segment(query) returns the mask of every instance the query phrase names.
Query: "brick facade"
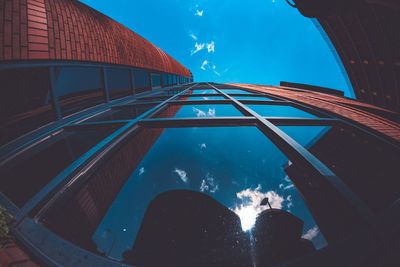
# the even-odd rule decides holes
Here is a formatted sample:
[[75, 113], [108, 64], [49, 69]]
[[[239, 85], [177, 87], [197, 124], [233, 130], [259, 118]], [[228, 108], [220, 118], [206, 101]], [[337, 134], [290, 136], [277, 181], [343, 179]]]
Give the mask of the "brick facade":
[[118, 64], [151, 69], [190, 77], [190, 71], [170, 56], [142, 37], [106, 16], [76, 0], [0, 0], [0, 61], [35, 60], [67, 60]]
[[373, 131], [378, 132], [395, 141], [400, 142], [400, 125], [393, 121], [384, 118], [378, 115], [362, 110], [359, 108], [348, 106], [351, 104], [379, 110], [391, 111], [365, 103], [345, 98], [327, 94], [294, 88], [293, 89], [289, 88], [265, 86], [248, 84], [231, 84], [231, 85], [258, 91], [263, 92], [307, 105], [336, 114], [337, 116], [346, 118], [354, 122], [365, 126], [369, 128]]

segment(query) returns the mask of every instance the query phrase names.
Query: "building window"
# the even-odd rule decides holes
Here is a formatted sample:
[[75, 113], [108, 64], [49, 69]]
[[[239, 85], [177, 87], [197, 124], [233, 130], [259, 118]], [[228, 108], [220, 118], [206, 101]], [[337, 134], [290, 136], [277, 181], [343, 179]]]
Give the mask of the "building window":
[[130, 95], [132, 95], [131, 80], [130, 71], [129, 69], [113, 68], [108, 68], [107, 70], [106, 68], [107, 82], [107, 87], [109, 91], [110, 100], [111, 99], [115, 99]]
[[50, 138], [36, 146], [31, 148], [20, 155], [1, 169], [0, 182], [1, 192], [4, 194], [18, 206], [22, 206], [37, 193], [64, 169], [85, 152], [114, 130], [115, 129], [111, 128], [98, 128], [95, 130], [87, 130], [81, 129], [78, 131], [65, 130]]
[[153, 73], [151, 74], [152, 88], [155, 89], [160, 88], [161, 86], [161, 76], [162, 75]]
[[167, 73], [163, 73], [162, 76], [162, 86], [165, 87], [169, 85], [168, 82], [168, 75]]
[[138, 93], [143, 92], [151, 89], [150, 88], [149, 74], [146, 70], [136, 69], [133, 70], [134, 74], [135, 92]]
[[25, 69], [18, 69], [4, 70], [0, 71], [0, 84], [1, 88], [0, 93], [0, 145], [7, 143], [28, 132], [38, 128], [50, 122], [55, 120], [56, 116], [52, 103], [52, 96], [50, 88], [49, 71], [47, 68], [27, 68]]
[[78, 112], [82, 110], [105, 102], [105, 98], [104, 91], [102, 87], [102, 80], [99, 68], [69, 67], [57, 67], [55, 71], [55, 86], [62, 115], [65, 116]]

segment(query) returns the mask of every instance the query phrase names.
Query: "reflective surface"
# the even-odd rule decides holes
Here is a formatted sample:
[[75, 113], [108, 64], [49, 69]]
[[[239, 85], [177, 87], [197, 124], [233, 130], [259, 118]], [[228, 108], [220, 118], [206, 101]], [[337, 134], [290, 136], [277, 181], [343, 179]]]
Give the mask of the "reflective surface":
[[194, 89], [196, 90], [192, 90], [188, 91], [188, 93], [197, 94], [217, 94], [217, 91], [213, 89]]
[[317, 116], [297, 108], [291, 106], [285, 105], [269, 105], [249, 104], [248, 107], [256, 112], [262, 116], [267, 117], [290, 117], [297, 118], [295, 117], [302, 118], [317, 118]]
[[227, 94], [253, 94], [252, 92], [244, 90], [238, 89], [221, 89], [221, 91]]
[[84, 121], [85, 122], [96, 122], [101, 121], [122, 120], [129, 120], [134, 119], [145, 112], [151, 108], [155, 106], [155, 104], [153, 105], [138, 105], [130, 107], [119, 108], [115, 108], [102, 113], [89, 119]]
[[[301, 127], [296, 126], [280, 127], [287, 133], [302, 144], [307, 146], [312, 153], [332, 170], [337, 175], [375, 212], [380, 212], [392, 205], [394, 201], [400, 198], [399, 181], [398, 177], [400, 172], [400, 154], [394, 147], [368, 134], [341, 124], [340, 126], [328, 127], [305, 126]], [[319, 138], [306, 140], [310, 132], [315, 132]]]
[[1, 192], [13, 201], [16, 205], [21, 206], [43, 187], [47, 184], [64, 169], [85, 152], [94, 146], [104, 138], [115, 130], [114, 128], [99, 127], [92, 130], [64, 131], [50, 138], [39, 145], [29, 149], [7, 164], [0, 172], [0, 184]]
[[[239, 216], [243, 232], [252, 229], [258, 214], [268, 208], [259, 204], [267, 196], [272, 207], [290, 211], [304, 221], [303, 237], [312, 240], [317, 248], [324, 246], [325, 241], [307, 207], [285, 171], [289, 163], [288, 159], [255, 127], [233, 127], [231, 128], [178, 128], [145, 130], [128, 142], [102, 170], [90, 178], [89, 183], [64, 204], [53, 213], [46, 218], [47, 225], [64, 237], [90, 249], [94, 249], [116, 259], [122, 259], [124, 252], [131, 250], [143, 219], [144, 214], [150, 202], [161, 193], [175, 189], [189, 189], [207, 194]], [[89, 191], [94, 202], [83, 203], [89, 200], [85, 196]], [[73, 223], [75, 217], [79, 215], [79, 226]], [[96, 216], [89, 215], [93, 209], [97, 210]], [[79, 208], [75, 205], [79, 203], [85, 204]], [[111, 176], [107, 174], [111, 170], [115, 170]], [[113, 186], [107, 186], [112, 180]], [[90, 219], [91, 224], [84, 223]], [[78, 237], [73, 233], [79, 233]], [[119, 185], [115, 185], [117, 180]]]
[[158, 117], [173, 117], [177, 118], [192, 117], [210, 117], [233, 116], [243, 116], [243, 114], [231, 104], [200, 104], [198, 105], [170, 105], [165, 111], [161, 113]]
[[274, 99], [263, 96], [233, 96], [235, 99], [240, 100], [261, 100], [259, 101], [268, 100], [274, 100]]
[[189, 96], [188, 98], [184, 97], [182, 97], [182, 99], [184, 98], [188, 100], [222, 100], [227, 99], [223, 96]]
[[49, 71], [45, 68], [29, 68], [25, 69], [0, 70], [0, 84], [1, 88], [0, 93], [0, 146], [30, 131], [55, 120], [55, 111], [53, 107], [49, 81]]

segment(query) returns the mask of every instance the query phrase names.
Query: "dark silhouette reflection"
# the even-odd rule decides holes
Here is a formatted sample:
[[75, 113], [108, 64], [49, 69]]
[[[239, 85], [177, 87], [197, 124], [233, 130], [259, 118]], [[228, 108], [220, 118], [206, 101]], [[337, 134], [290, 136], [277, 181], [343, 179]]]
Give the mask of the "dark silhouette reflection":
[[160, 194], [150, 204], [145, 215], [134, 245], [132, 249], [124, 253], [124, 258], [127, 263], [136, 264], [140, 266], [245, 266], [272, 266], [277, 263], [295, 258], [315, 250], [310, 241], [301, 239], [303, 224], [301, 220], [287, 212], [275, 209], [266, 210], [260, 214], [253, 229], [249, 232], [243, 232], [239, 217], [233, 212], [209, 196], [198, 192], [183, 190], [175, 190]]
[[254, 227], [251, 231], [251, 235], [250, 237], [251, 243], [254, 247], [255, 257], [256, 266], [272, 266], [286, 260], [293, 259], [314, 251], [315, 249], [311, 241], [301, 238], [303, 227], [303, 221], [290, 213], [279, 209], [268, 209], [259, 214]]

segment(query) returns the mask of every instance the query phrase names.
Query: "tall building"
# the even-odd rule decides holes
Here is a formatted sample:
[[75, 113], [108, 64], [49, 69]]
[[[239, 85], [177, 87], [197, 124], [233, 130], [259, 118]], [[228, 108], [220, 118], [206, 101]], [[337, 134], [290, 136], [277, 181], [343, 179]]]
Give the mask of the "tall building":
[[395, 0], [337, 0], [333, 1], [325, 0], [293, 0], [294, 4], [304, 16], [318, 19], [319, 26], [323, 28], [322, 33], [333, 46], [334, 53], [338, 55], [338, 59], [342, 62], [358, 100], [388, 109], [398, 113], [400, 109], [400, 33], [397, 28], [400, 23], [400, 2]]
[[6, 266], [155, 266], [276, 266], [396, 266], [400, 261], [398, 253], [400, 236], [399, 197], [400, 127], [397, 113], [387, 108], [344, 97], [334, 90], [290, 83], [273, 86], [249, 84], [220, 84], [208, 82], [194, 82], [190, 71], [155, 46], [111, 19], [77, 1], [61, 0], [4, 1], [0, 1], [2, 30], [0, 68], [1, 95], [0, 204], [15, 220], [10, 227], [15, 240], [1, 240], [0, 264]]

